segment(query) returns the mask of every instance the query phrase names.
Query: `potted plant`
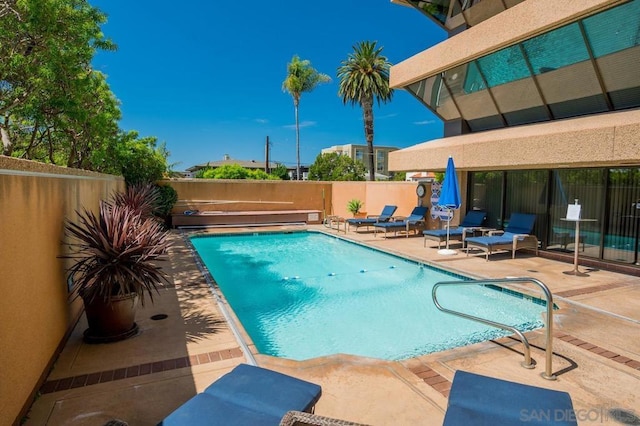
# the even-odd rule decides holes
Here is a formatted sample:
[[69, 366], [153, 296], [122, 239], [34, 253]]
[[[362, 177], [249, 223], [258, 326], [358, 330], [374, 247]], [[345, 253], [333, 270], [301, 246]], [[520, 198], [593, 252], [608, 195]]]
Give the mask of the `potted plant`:
[[366, 216], [366, 212], [361, 212], [361, 208], [362, 208], [364, 204], [361, 200], [357, 199], [353, 199], [349, 201], [348, 200], [347, 209], [348, 211], [352, 213], [354, 217], [362, 217]]
[[153, 303], [153, 295], [163, 283], [168, 283], [167, 275], [156, 262], [165, 256], [169, 246], [168, 233], [160, 222], [128, 206], [126, 194], [115, 194], [111, 202], [101, 201], [98, 216], [86, 209], [78, 213], [78, 222], [67, 221], [65, 225], [66, 234], [75, 240], [70, 245], [70, 254], [60, 256], [74, 261], [68, 270], [69, 281], [74, 284], [73, 293], [83, 299], [89, 327], [84, 334], [85, 341], [93, 343], [117, 341], [136, 335], [138, 328], [134, 318], [138, 302], [144, 305], [147, 296]]

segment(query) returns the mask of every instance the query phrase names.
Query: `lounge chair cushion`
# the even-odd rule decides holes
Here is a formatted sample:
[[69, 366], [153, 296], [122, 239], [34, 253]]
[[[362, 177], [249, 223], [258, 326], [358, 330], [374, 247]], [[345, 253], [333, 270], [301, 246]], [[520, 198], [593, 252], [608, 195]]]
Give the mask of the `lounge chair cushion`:
[[478, 426], [489, 425], [552, 425], [577, 425], [570, 395], [564, 392], [526, 385], [475, 374], [459, 370], [455, 374], [449, 397], [448, 407], [445, 416], [443, 426], [470, 425]]
[[383, 209], [380, 215], [375, 217], [359, 218], [351, 218], [347, 219], [347, 223], [351, 226], [363, 226], [372, 225], [376, 223], [383, 222], [387, 222], [391, 219], [397, 208], [397, 206], [393, 205], [386, 205]]
[[262, 412], [269, 412], [281, 418], [289, 410], [307, 411], [313, 407], [321, 396], [321, 386], [270, 370], [241, 363], [228, 374], [223, 376], [205, 389], [204, 393], [233, 402], [237, 402]]
[[407, 224], [411, 225], [413, 224], [420, 223], [424, 221], [424, 217], [427, 212], [427, 207], [415, 207], [412, 212], [411, 215], [404, 220], [400, 221], [379, 223], [375, 224], [376, 227], [391, 229], [406, 228]]
[[281, 416], [259, 411], [203, 393], [200, 393], [190, 399], [161, 422], [158, 426], [236, 426], [259, 425], [275, 425], [279, 424]]
[[290, 410], [307, 411], [313, 407], [321, 396], [321, 386], [273, 371], [245, 364], [241, 364], [206, 388], [204, 392], [193, 397], [163, 420], [160, 425], [166, 426], [191, 425], [277, 425], [282, 417]]
[[470, 237], [466, 239], [467, 244], [471, 244], [485, 246], [491, 248], [498, 246], [502, 246], [512, 244], [514, 236], [521, 235], [505, 232], [500, 235], [496, 235], [477, 237]]

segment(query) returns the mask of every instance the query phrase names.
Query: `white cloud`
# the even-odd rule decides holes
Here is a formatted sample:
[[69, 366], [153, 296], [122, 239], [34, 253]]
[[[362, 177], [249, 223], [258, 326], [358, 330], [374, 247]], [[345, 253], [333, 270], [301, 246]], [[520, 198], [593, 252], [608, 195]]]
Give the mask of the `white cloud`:
[[413, 124], [418, 125], [425, 125], [434, 124], [435, 122], [435, 120], [424, 120], [422, 121], [418, 121], [413, 123]]
[[375, 118], [379, 119], [385, 119], [392, 118], [398, 116], [398, 113], [392, 113], [384, 115], [382, 115]]
[[[314, 121], [304, 121], [299, 123], [299, 128], [311, 127], [316, 125], [318, 123]], [[284, 128], [289, 129], [295, 129], [295, 124], [291, 124], [293, 125], [287, 125], [283, 126]]]
[[266, 124], [270, 121], [269, 120], [260, 118], [256, 118], [254, 121], [260, 124]]

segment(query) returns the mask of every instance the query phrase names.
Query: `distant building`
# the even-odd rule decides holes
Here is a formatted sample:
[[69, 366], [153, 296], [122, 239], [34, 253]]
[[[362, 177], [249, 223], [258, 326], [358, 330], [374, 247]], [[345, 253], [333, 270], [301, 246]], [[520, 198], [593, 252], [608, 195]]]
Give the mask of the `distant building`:
[[[227, 165], [238, 165], [244, 168], [252, 170], [258, 170], [269, 171], [269, 172], [277, 167], [281, 163], [273, 162], [269, 162], [269, 166], [267, 170], [265, 160], [243, 160], [233, 159], [227, 154], [225, 154], [222, 160], [214, 161], [198, 164], [186, 169], [185, 176], [191, 178], [195, 177], [198, 171], [209, 168], [213, 169]], [[288, 174], [290, 179], [295, 180], [296, 172], [296, 167], [287, 166]], [[304, 181], [306, 180], [308, 175], [309, 166], [301, 165], [301, 173]]]
[[[362, 161], [368, 173], [369, 171], [369, 161], [367, 160], [368, 150], [367, 145], [345, 144], [347, 145], [338, 145], [320, 150], [322, 154], [332, 153], [336, 153], [340, 155], [345, 155], [352, 159]], [[396, 147], [380, 146], [374, 146], [374, 160], [376, 179], [384, 180], [389, 178], [389, 171], [388, 164], [389, 152], [395, 151], [400, 149]]]

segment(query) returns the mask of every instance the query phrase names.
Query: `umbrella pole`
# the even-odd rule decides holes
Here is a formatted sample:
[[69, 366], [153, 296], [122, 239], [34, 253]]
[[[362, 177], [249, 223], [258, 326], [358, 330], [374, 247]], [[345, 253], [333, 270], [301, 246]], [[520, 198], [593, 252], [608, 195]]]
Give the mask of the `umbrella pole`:
[[451, 213], [452, 212], [450, 208], [447, 208], [447, 225], [446, 244], [446, 248], [444, 249], [438, 250], [438, 254], [443, 255], [453, 255], [457, 254], [457, 251], [449, 248], [450, 227]]

